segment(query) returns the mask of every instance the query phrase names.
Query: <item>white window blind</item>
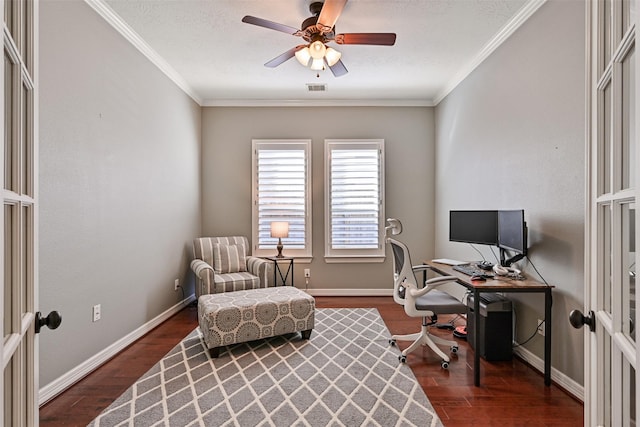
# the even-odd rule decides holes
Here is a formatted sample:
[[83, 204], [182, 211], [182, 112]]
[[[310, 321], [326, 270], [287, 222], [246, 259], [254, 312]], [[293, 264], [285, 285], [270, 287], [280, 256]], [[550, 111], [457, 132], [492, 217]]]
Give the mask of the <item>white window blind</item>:
[[383, 140], [349, 141], [327, 140], [325, 144], [327, 156], [326, 170], [327, 174], [326, 223], [328, 227], [326, 247], [326, 256], [351, 257], [384, 256], [383, 234], [384, 216], [383, 205]]
[[254, 205], [253, 212], [253, 231], [254, 253], [259, 256], [274, 255], [278, 239], [270, 235], [271, 223], [284, 221], [289, 223], [289, 236], [282, 239], [284, 249], [283, 254], [287, 256], [310, 256], [310, 173], [309, 169], [310, 141], [291, 141], [253, 140]]

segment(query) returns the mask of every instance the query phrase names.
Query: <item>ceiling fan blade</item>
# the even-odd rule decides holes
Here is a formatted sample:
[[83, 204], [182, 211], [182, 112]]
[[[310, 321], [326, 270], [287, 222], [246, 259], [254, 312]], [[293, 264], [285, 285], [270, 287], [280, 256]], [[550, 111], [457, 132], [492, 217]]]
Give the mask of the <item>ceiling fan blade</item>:
[[318, 17], [317, 25], [323, 27], [324, 32], [330, 32], [334, 26], [344, 7], [347, 1], [348, 0], [325, 0], [324, 4]]
[[329, 67], [335, 77], [339, 77], [348, 73], [347, 69], [341, 60], [338, 60], [334, 65]]
[[348, 44], [371, 45], [384, 45], [391, 46], [395, 44], [396, 38], [396, 33], [347, 33], [345, 34], [337, 34], [335, 37], [335, 42], [339, 44]]
[[247, 15], [242, 18], [242, 22], [243, 22], [270, 29], [283, 32], [291, 35], [295, 35], [299, 30], [296, 28], [274, 22], [260, 18], [255, 17]]
[[276, 57], [264, 64], [265, 66], [270, 68], [274, 68], [290, 59], [294, 56], [296, 51], [305, 47], [305, 45], [299, 45], [287, 51]]

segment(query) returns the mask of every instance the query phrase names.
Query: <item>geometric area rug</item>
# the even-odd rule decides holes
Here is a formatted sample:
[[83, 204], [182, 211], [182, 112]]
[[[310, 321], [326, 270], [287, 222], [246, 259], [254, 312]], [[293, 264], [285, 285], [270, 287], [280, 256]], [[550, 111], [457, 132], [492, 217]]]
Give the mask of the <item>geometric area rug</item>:
[[93, 421], [89, 426], [237, 426], [242, 427], [265, 426], [382, 426], [443, 426], [409, 367], [398, 361], [399, 349], [388, 344], [390, 334], [376, 308], [336, 309], [322, 308], [315, 310], [315, 326], [309, 340], [302, 340], [298, 333], [229, 346], [221, 350], [219, 358], [211, 359], [197, 327]]

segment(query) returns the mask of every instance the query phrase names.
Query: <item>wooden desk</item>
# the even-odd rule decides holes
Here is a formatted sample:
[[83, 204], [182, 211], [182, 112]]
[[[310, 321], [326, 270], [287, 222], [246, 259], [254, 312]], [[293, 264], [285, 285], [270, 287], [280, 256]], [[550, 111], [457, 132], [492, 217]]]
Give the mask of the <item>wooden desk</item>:
[[[544, 376], [544, 382], [546, 386], [551, 386], [551, 316], [552, 298], [551, 291], [553, 287], [531, 279], [519, 280], [496, 276], [485, 281], [471, 281], [471, 277], [454, 270], [452, 266], [431, 261], [425, 261], [426, 265], [430, 266], [432, 270], [441, 275], [457, 277], [457, 282], [473, 292], [473, 308], [475, 315], [480, 315], [480, 294], [501, 292], [510, 293], [545, 293], [545, 301]], [[480, 355], [479, 348], [480, 322], [478, 318], [474, 323], [474, 385], [480, 386]]]

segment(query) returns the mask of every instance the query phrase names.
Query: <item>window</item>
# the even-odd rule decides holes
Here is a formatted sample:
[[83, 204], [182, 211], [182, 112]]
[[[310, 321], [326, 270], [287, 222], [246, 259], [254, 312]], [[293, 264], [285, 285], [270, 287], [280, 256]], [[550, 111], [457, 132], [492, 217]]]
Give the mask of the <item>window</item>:
[[271, 222], [289, 222], [289, 236], [282, 239], [284, 256], [311, 257], [311, 140], [252, 140], [252, 180], [253, 190], [252, 231], [253, 255], [258, 256], [275, 256], [278, 239], [270, 236]]
[[329, 259], [348, 258], [355, 260], [382, 261], [384, 256], [384, 140], [325, 140], [325, 257]]

